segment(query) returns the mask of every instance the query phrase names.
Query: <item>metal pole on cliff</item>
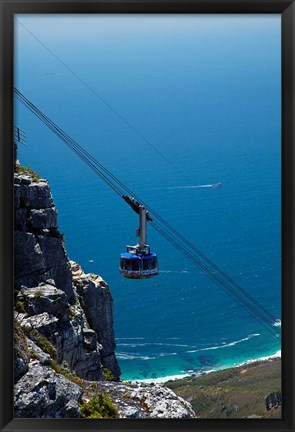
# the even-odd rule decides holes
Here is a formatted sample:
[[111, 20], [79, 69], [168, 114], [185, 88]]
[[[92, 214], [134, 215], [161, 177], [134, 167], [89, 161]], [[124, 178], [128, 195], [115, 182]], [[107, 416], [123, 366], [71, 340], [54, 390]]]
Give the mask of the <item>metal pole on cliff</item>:
[[26, 146], [27, 145], [26, 132], [16, 126], [14, 126], [14, 170], [16, 169], [17, 163], [17, 152], [18, 148], [17, 143], [20, 143]]
[[15, 141], [14, 142], [14, 172], [16, 169], [17, 153], [17, 145]]

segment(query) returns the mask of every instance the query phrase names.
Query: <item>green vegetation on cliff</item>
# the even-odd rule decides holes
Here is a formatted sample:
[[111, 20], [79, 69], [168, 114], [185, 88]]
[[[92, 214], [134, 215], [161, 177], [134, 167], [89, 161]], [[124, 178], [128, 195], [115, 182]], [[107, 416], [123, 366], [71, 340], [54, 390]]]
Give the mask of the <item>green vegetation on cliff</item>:
[[87, 402], [82, 402], [80, 405], [81, 413], [83, 418], [118, 418], [118, 410], [113, 404], [110, 398], [105, 394], [103, 393], [99, 393]]
[[24, 331], [27, 336], [41, 349], [46, 353], [50, 355], [51, 358], [55, 360], [57, 356], [57, 353], [56, 349], [48, 339], [36, 329], [28, 329], [24, 328]]
[[32, 177], [32, 182], [37, 181], [41, 178], [39, 174], [28, 166], [28, 167], [20, 165], [18, 166], [17, 167], [17, 172], [28, 175]]

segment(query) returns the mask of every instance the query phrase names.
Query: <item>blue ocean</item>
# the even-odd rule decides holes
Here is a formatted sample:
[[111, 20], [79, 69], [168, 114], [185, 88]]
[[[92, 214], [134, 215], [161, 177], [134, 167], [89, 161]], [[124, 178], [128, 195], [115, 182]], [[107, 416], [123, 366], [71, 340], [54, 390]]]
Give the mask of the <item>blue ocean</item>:
[[[15, 86], [29, 99], [143, 200], [274, 315], [281, 319], [281, 184], [281, 80], [280, 15], [215, 15], [82, 15], [72, 16], [50, 15], [17, 15], [15, 25]], [[272, 355], [280, 350], [280, 341], [159, 234], [148, 225], [148, 242], [158, 255], [160, 271], [159, 277], [142, 280], [123, 279], [118, 270], [120, 253], [125, 251], [126, 245], [137, 243], [138, 216], [42, 123], [16, 101], [15, 106], [15, 124], [26, 132], [27, 146], [20, 145], [18, 154], [21, 164], [30, 166], [50, 182], [52, 194], [59, 212], [59, 228], [65, 234], [67, 255], [86, 271], [100, 274], [109, 284], [113, 297], [117, 357], [121, 366], [123, 379], [153, 379], [217, 369]]]

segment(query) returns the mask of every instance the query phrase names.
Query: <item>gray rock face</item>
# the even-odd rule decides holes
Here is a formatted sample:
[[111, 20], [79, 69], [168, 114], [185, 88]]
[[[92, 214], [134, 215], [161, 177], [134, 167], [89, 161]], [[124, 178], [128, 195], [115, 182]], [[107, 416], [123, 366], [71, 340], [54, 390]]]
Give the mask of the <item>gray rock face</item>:
[[16, 228], [21, 231], [25, 230], [26, 226], [27, 212], [27, 210], [22, 208], [16, 208], [15, 211], [15, 216], [14, 223]]
[[48, 337], [50, 337], [54, 332], [58, 331], [59, 325], [59, 318], [50, 316], [47, 312], [42, 312], [44, 313], [25, 318], [24, 316], [18, 318], [22, 329], [29, 331], [33, 329], [37, 329], [41, 333]]
[[[75, 297], [72, 286], [72, 281], [71, 272], [67, 261], [62, 261], [58, 264], [56, 266], [50, 267], [39, 276], [38, 281], [45, 281], [45, 282], [49, 279], [53, 279], [55, 282], [57, 288], [65, 292], [69, 301], [72, 305], [75, 301]], [[31, 286], [35, 286], [35, 279], [31, 279], [32, 281]]]
[[17, 289], [23, 285], [27, 287], [34, 287], [40, 282], [49, 279], [53, 279], [57, 288], [63, 291], [68, 295], [69, 299], [74, 299], [74, 295], [72, 285], [71, 274], [67, 259], [62, 242], [59, 238], [52, 237], [49, 233], [45, 233], [42, 235], [36, 235], [31, 232], [26, 232], [17, 230], [15, 233], [15, 282]]
[[30, 232], [15, 231], [14, 236], [14, 240], [15, 248], [14, 246], [15, 264], [14, 266], [15, 270], [15, 278], [17, 283], [19, 278], [23, 278], [25, 281], [25, 276], [32, 274], [39, 274], [45, 267], [45, 260], [40, 247], [34, 234]]
[[158, 384], [150, 384], [137, 382], [119, 383], [102, 382], [99, 385], [101, 391], [107, 392], [119, 410], [120, 417], [125, 418], [196, 418], [196, 415], [189, 403], [177, 395], [171, 390]]
[[53, 202], [48, 182], [44, 180], [33, 182], [30, 176], [22, 174], [15, 174], [15, 224], [14, 243], [15, 265], [15, 287], [19, 290], [21, 286], [30, 287], [36, 287], [39, 283], [48, 279], [53, 279], [57, 288], [65, 292], [70, 300], [74, 302], [74, 294], [72, 288], [71, 274], [61, 235], [57, 229], [57, 212]]
[[20, 194], [21, 188], [19, 184], [14, 184], [14, 208], [17, 209], [20, 207]]
[[47, 283], [41, 283], [38, 287], [28, 288], [23, 288], [18, 296], [25, 304], [25, 308], [29, 316], [41, 314], [45, 311], [50, 315], [54, 315], [55, 316], [60, 315], [65, 312], [68, 308], [67, 296], [66, 296], [65, 292], [58, 289], [54, 286]]
[[73, 370], [81, 378], [94, 381], [104, 379], [100, 352], [100, 348], [95, 339], [93, 337], [92, 349], [84, 346], [88, 344], [85, 341], [84, 329], [86, 332], [86, 339], [87, 337], [87, 322], [82, 309], [76, 305], [75, 310], [76, 315], [70, 320], [62, 322], [59, 327], [58, 331], [52, 334], [52, 340], [53, 340], [58, 352], [58, 362], [60, 363], [65, 362], [71, 370]]
[[88, 280], [84, 280], [79, 288], [79, 293], [83, 300], [85, 314], [90, 325], [95, 331], [103, 348], [102, 352], [105, 357], [114, 352], [115, 344], [113, 326], [113, 301], [108, 286], [102, 281], [94, 281], [90, 276]]
[[173, 391], [157, 384], [152, 387], [148, 385], [144, 385], [140, 384], [137, 388], [133, 388], [129, 394], [129, 398], [134, 398], [145, 404], [149, 413], [149, 417], [154, 418], [194, 418], [195, 414], [190, 405], [190, 404], [183, 399], [175, 395]]
[[[88, 329], [86, 329], [87, 323], [83, 315], [82, 309], [78, 306], [75, 307], [77, 315], [73, 319], [63, 316], [58, 318], [55, 316], [46, 312], [40, 314], [27, 317], [19, 317], [21, 329], [22, 327], [28, 334], [31, 330], [36, 329], [50, 341], [55, 347], [57, 351], [57, 360], [59, 364], [64, 363], [68, 368], [76, 373], [80, 377], [84, 379], [94, 381], [99, 380], [103, 380], [104, 378], [100, 353], [101, 348], [99, 344], [95, 343], [96, 339], [96, 335], [93, 330], [95, 337], [92, 337], [92, 349], [84, 346], [89, 340], [89, 335], [87, 336]], [[85, 343], [84, 334], [85, 329], [87, 341]]]
[[[87, 351], [92, 351], [96, 349], [97, 345], [97, 336], [94, 330], [90, 329], [83, 329], [83, 336], [84, 346]], [[101, 345], [100, 348], [101, 349], [102, 349]]]
[[68, 380], [63, 376], [55, 373], [51, 368], [43, 366], [38, 361], [34, 361], [29, 364], [29, 371], [19, 380], [15, 386], [15, 391], [14, 395], [15, 399], [15, 417], [30, 418], [79, 418], [81, 413], [78, 404], [84, 391], [78, 385]]
[[21, 355], [19, 355], [15, 357], [14, 364], [14, 379], [16, 383], [28, 370], [28, 361]]
[[15, 322], [14, 331], [14, 382], [16, 382], [28, 371], [28, 367], [30, 356], [29, 349], [27, 345], [25, 336], [21, 328], [17, 322]]
[[27, 207], [27, 208], [42, 209], [46, 208], [53, 207], [53, 202], [48, 183], [44, 181], [34, 182], [30, 184], [25, 184], [26, 180], [24, 175], [21, 181], [21, 192], [20, 197], [21, 205]]
[[38, 229], [58, 228], [57, 227], [57, 212], [55, 207], [51, 207], [53, 208], [39, 209], [41, 210], [32, 209], [30, 213], [30, 220], [33, 228]]
[[44, 257], [45, 263], [45, 268], [50, 268], [58, 266], [62, 262], [67, 262], [67, 260], [65, 252], [64, 247], [60, 238], [56, 238], [46, 232], [43, 234], [36, 236], [37, 242], [42, 253]]
[[26, 340], [29, 350], [34, 353], [34, 357], [40, 362], [40, 365], [45, 366], [51, 366], [52, 364], [52, 360], [49, 354], [47, 354], [34, 343], [31, 339], [27, 338], [26, 339]]
[[88, 322], [90, 326], [96, 333], [99, 344], [102, 346], [101, 354], [102, 364], [111, 371], [115, 379], [118, 379], [121, 374], [120, 368], [114, 353], [115, 347], [116, 347], [113, 326], [113, 300], [108, 286], [102, 278], [93, 274], [85, 274], [80, 266], [73, 261], [70, 261], [73, 278], [73, 282], [83, 302], [83, 308]]

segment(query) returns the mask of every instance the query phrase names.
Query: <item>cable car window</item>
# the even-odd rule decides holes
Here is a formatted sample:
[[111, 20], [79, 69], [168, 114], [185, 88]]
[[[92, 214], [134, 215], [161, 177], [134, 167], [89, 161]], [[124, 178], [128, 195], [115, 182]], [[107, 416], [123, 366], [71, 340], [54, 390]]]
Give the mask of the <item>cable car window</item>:
[[130, 270], [131, 268], [131, 260], [129, 259], [125, 259], [124, 262], [124, 269], [126, 270]]
[[137, 259], [132, 259], [131, 262], [131, 269], [134, 271], [138, 271], [139, 269], [139, 260]]
[[157, 266], [157, 259], [155, 258], [153, 258], [151, 264], [151, 269], [155, 269]]
[[142, 264], [143, 262], [143, 270], [149, 270], [150, 266], [149, 268], [150, 260], [148, 259], [143, 259]]

